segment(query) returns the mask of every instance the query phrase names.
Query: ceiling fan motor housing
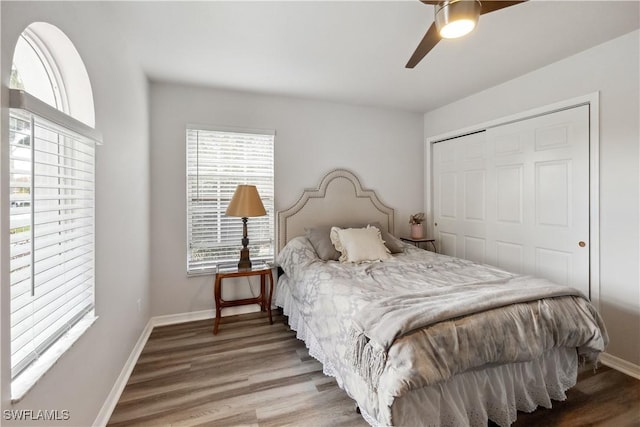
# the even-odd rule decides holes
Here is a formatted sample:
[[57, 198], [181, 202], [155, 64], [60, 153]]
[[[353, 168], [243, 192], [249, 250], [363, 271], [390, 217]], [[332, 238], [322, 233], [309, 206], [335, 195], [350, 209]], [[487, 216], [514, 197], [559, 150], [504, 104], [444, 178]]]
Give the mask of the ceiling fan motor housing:
[[[437, 30], [443, 38], [452, 38], [459, 37], [473, 30], [477, 22], [481, 12], [481, 3], [477, 0], [449, 0], [438, 3], [435, 7], [435, 22]], [[452, 33], [450, 26], [462, 26], [466, 27], [462, 34], [455, 32]]]

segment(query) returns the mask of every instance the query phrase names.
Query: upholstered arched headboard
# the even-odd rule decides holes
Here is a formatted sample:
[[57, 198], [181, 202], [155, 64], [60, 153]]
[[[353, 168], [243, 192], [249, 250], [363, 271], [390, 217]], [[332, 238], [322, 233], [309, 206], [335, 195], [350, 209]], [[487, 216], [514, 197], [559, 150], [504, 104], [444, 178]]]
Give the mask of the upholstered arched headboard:
[[382, 203], [374, 191], [363, 188], [357, 176], [351, 171], [344, 169], [334, 169], [326, 174], [321, 180], [317, 188], [305, 189], [296, 203], [292, 206], [277, 213], [278, 235], [277, 247], [278, 253], [291, 238], [305, 234], [305, 228], [327, 225], [362, 224], [377, 222], [389, 233], [394, 234], [394, 209]]

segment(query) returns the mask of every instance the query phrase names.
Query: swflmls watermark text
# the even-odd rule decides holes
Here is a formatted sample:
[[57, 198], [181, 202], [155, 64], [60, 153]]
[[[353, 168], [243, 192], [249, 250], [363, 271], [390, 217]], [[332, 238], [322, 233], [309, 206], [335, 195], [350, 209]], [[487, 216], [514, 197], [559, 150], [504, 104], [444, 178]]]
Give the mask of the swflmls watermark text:
[[3, 410], [3, 419], [9, 421], [65, 421], [70, 419], [70, 410], [37, 410], [21, 409], [19, 410]]

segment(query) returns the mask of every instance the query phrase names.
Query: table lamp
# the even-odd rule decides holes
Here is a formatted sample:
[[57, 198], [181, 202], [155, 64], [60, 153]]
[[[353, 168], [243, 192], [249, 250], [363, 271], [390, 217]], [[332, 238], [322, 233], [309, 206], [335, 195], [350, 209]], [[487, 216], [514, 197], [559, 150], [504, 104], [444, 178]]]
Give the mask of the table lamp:
[[241, 217], [243, 222], [243, 234], [242, 243], [243, 247], [240, 253], [240, 259], [238, 265], [238, 269], [242, 270], [251, 269], [252, 265], [249, 256], [249, 250], [247, 246], [249, 242], [247, 234], [247, 223], [248, 217], [266, 216], [266, 211], [257, 190], [256, 186], [252, 185], [238, 185], [226, 211], [226, 215], [236, 217]]

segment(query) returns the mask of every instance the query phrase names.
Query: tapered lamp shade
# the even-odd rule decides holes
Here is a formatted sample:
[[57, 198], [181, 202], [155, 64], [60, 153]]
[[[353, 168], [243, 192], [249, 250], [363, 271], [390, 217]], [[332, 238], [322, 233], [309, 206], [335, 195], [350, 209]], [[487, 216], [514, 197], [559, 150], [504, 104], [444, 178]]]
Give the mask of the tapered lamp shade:
[[253, 217], [266, 215], [266, 211], [257, 190], [256, 186], [252, 185], [238, 185], [230, 203], [226, 211], [226, 215], [237, 217]]
[[243, 235], [242, 242], [243, 248], [241, 249], [240, 258], [238, 265], [239, 270], [251, 269], [252, 264], [250, 260], [248, 245], [249, 241], [247, 233], [247, 221], [248, 217], [263, 216], [267, 214], [258, 192], [256, 186], [252, 185], [238, 185], [230, 203], [226, 211], [227, 216], [242, 217], [243, 225]]

